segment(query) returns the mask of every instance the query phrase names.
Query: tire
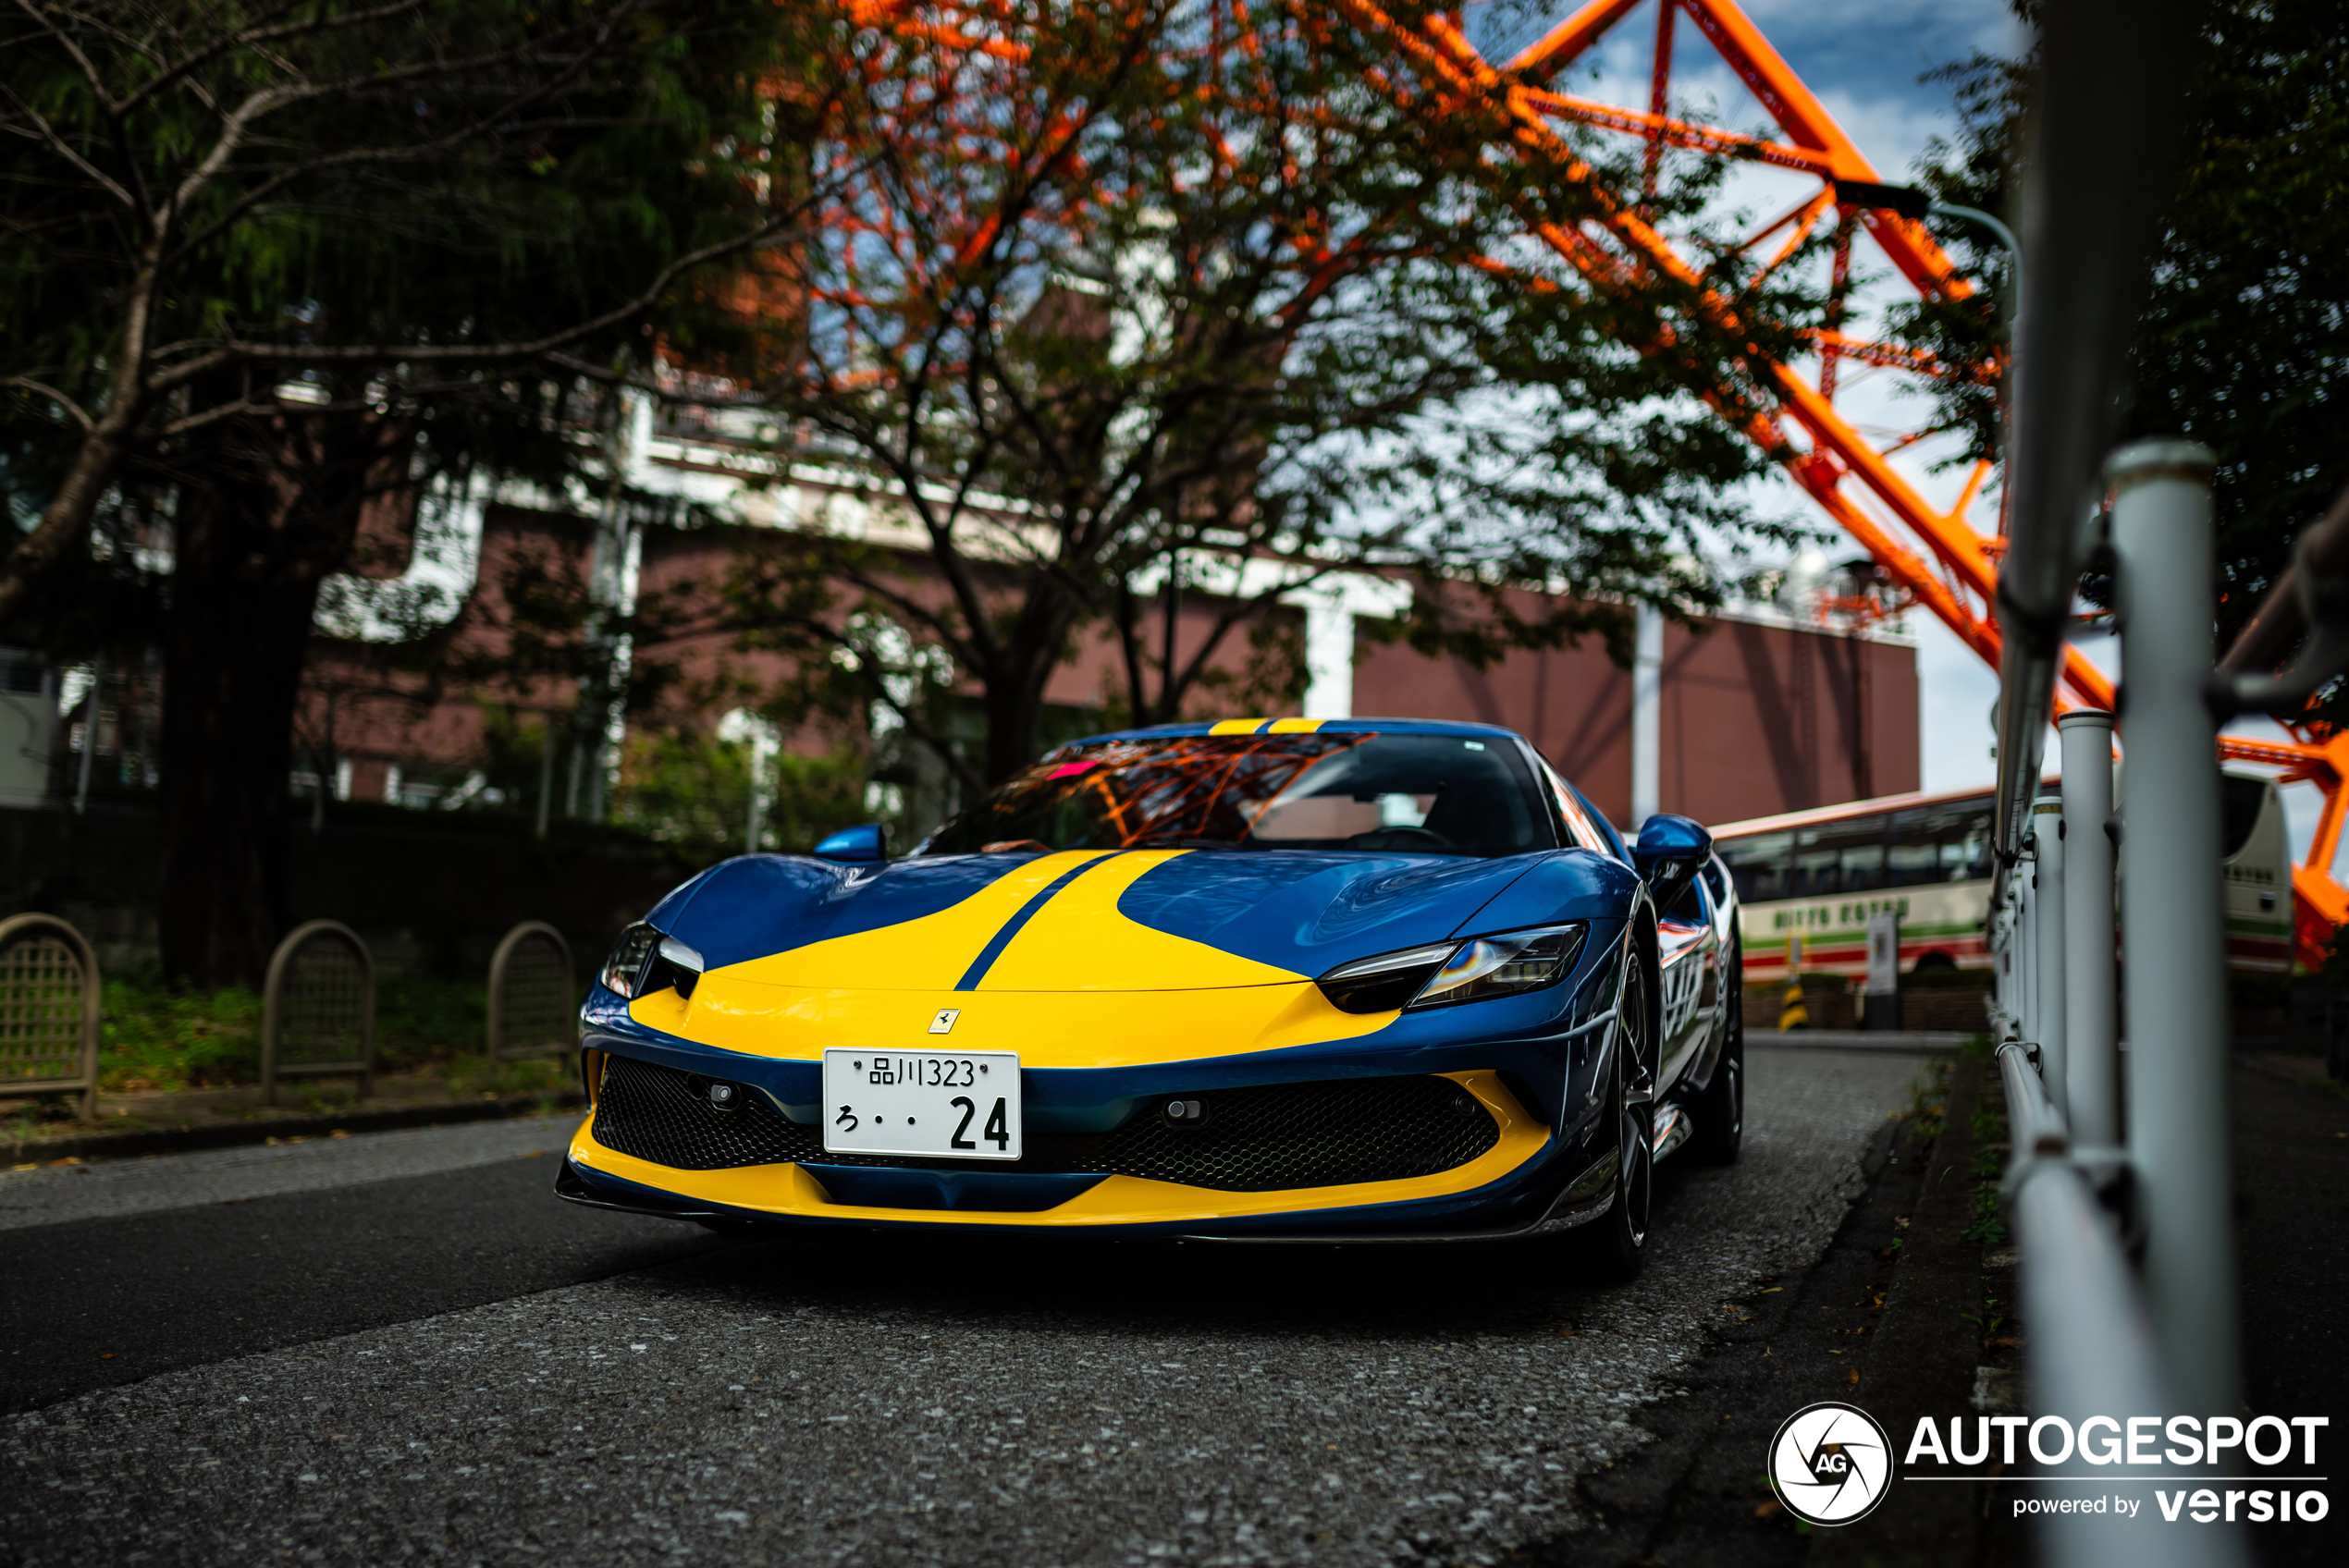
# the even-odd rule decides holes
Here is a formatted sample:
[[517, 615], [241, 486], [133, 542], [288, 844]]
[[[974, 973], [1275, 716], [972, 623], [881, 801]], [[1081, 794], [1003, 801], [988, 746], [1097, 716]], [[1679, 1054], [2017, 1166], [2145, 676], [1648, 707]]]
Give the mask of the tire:
[[1627, 988], [1624, 1023], [1610, 1068], [1606, 1100], [1607, 1115], [1615, 1129], [1618, 1161], [1615, 1196], [1605, 1214], [1568, 1234], [1579, 1274], [1608, 1283], [1629, 1282], [1640, 1272], [1649, 1231], [1653, 1182], [1653, 1104], [1630, 1098], [1626, 1051], [1652, 1052], [1652, 1027], [1644, 974], [1640, 984]]
[[1741, 958], [1733, 960], [1726, 1037], [1707, 1087], [1691, 1107], [1694, 1126], [1688, 1150], [1699, 1162], [1721, 1167], [1737, 1163], [1741, 1146], [1744, 1090]]

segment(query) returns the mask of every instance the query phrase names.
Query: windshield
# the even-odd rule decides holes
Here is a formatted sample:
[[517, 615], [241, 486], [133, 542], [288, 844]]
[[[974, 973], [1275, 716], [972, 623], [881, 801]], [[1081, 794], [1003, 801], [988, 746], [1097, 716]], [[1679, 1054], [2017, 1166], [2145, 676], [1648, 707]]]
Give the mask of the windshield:
[[1512, 742], [1433, 735], [1292, 733], [1159, 738], [1065, 746], [1015, 777], [936, 830], [922, 851], [934, 854], [1046, 850], [1187, 847], [1251, 850], [1302, 849], [1497, 856], [1555, 847], [1556, 836], [1531, 770]]

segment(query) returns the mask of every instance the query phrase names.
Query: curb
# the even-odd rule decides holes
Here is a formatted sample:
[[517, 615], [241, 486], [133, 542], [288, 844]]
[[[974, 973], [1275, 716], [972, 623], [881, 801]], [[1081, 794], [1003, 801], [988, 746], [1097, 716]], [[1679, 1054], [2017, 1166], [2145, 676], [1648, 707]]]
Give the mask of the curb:
[[191, 1152], [263, 1144], [289, 1136], [316, 1136], [338, 1131], [355, 1133], [515, 1118], [545, 1111], [583, 1109], [585, 1097], [575, 1089], [557, 1094], [520, 1095], [489, 1099], [355, 1111], [332, 1115], [286, 1116], [203, 1127], [87, 1133], [79, 1136], [0, 1142], [0, 1166], [33, 1161], [44, 1164], [62, 1159], [118, 1158]]
[[1960, 1052], [1971, 1035], [1964, 1033], [1935, 1031], [1875, 1031], [1804, 1030], [1788, 1031], [1748, 1029], [1744, 1036], [1748, 1046], [1769, 1048], [1860, 1050], [1904, 1054], [1941, 1055]]
[[[1977, 1410], [1980, 1324], [1970, 1315], [1983, 1313], [1986, 1247], [1963, 1236], [1973, 1220], [1974, 1112], [1986, 1102], [2003, 1103], [1998, 1077], [1971, 1054], [1956, 1060], [1945, 1094], [1943, 1118], [1887, 1296], [1881, 1327], [1868, 1343], [1864, 1406], [1902, 1446], [1919, 1419], [1973, 1415]], [[1825, 1533], [1807, 1559], [1814, 1568], [1930, 1568], [1942, 1563], [2023, 1561], [2030, 1550], [2014, 1524], [1991, 1507], [2004, 1481], [1900, 1488], [1896, 1501], [1846, 1528]]]

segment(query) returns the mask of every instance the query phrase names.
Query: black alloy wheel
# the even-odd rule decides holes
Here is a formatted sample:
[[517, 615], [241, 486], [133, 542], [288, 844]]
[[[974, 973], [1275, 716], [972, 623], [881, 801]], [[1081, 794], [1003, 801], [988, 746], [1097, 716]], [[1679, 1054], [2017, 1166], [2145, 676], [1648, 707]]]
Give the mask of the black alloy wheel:
[[1728, 972], [1728, 1008], [1723, 1044], [1709, 1084], [1691, 1107], [1694, 1125], [1689, 1151], [1703, 1164], [1728, 1166], [1737, 1162], [1741, 1147], [1744, 1093], [1741, 951], [1733, 948]]
[[1627, 1282], [1640, 1272], [1649, 1231], [1653, 1170], [1653, 1102], [1634, 1096], [1633, 1085], [1641, 1063], [1653, 1058], [1654, 1047], [1646, 962], [1639, 962], [1621, 1004], [1607, 1089], [1607, 1116], [1616, 1130], [1617, 1167], [1615, 1197], [1605, 1214], [1571, 1232], [1584, 1274], [1610, 1282]]

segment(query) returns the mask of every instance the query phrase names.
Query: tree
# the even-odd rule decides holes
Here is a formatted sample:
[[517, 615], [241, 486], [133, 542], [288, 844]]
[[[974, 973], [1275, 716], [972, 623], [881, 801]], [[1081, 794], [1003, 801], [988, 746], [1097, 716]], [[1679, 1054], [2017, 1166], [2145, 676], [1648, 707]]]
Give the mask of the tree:
[[[2179, 177], [2151, 264], [2150, 291], [2129, 353], [2130, 394], [2121, 436], [2185, 435], [2211, 447], [2220, 458], [2215, 484], [2222, 639], [2232, 639], [2289, 559], [2293, 542], [2349, 480], [2349, 208], [2338, 197], [2349, 178], [2349, 86], [2341, 67], [2349, 38], [2349, 6], [2339, 0], [2221, 0], [2204, 11], [2196, 79], [2181, 116]], [[1954, 86], [1962, 118], [1958, 139], [1930, 151], [1920, 175], [1943, 198], [1998, 211], [2020, 187], [2025, 107], [2035, 62], [1978, 55], [1940, 74]], [[1912, 340], [1979, 358], [1994, 325], [1986, 310], [1914, 321]], [[1992, 451], [1998, 409], [1989, 393], [1952, 386], [1947, 413], [1972, 431], [1976, 452]], [[1963, 233], [1951, 236], [1979, 277], [2002, 272], [2005, 259]]]
[[[1414, 579], [1413, 642], [1488, 659], [1508, 645], [1604, 634], [1627, 660], [1630, 604], [1644, 599], [1683, 613], [1716, 602], [1717, 542], [1756, 527], [1734, 494], [1769, 460], [1716, 416], [1760, 397], [1745, 363], [1758, 341], [1780, 346], [1820, 309], [1782, 275], [1761, 295], [1707, 274], [1746, 325], [1726, 333], [1688, 289], [1655, 276], [1601, 289], [1526, 236], [1538, 224], [1574, 226], [1598, 210], [1589, 183], [1492, 154], [1510, 128], [1436, 93], [1390, 45], [1310, 5], [1159, 0], [1121, 7], [1012, 7], [986, 39], [883, 31], [826, 152], [859, 170], [822, 238], [783, 262], [807, 310], [730, 371], [733, 397], [787, 415], [799, 455], [855, 472], [875, 518], [905, 530], [911, 552], [820, 528], [746, 552], [730, 596], [747, 635], [836, 681], [841, 671], [974, 789], [1024, 766], [1038, 751], [1045, 681], [1085, 634], [1114, 642], [1129, 717], [1170, 719], [1214, 669], [1218, 650], [1281, 597], [1340, 571], [1372, 570]], [[1675, 157], [1651, 210], [1697, 227], [1720, 167]], [[974, 755], [937, 724], [919, 694], [963, 680], [978, 688], [986, 736]], [[1201, 643], [1179, 649], [1169, 634], [1175, 585], [1214, 594], [1219, 608]], [[1637, 161], [1579, 149], [1615, 189], [1637, 188]], [[904, 135], [901, 104], [916, 97], [947, 106], [920, 137]], [[1533, 619], [1512, 612], [1524, 587], [1559, 596]]]
[[136, 551], [108, 552], [116, 590], [153, 603], [166, 655], [162, 923], [166, 968], [208, 985], [256, 983], [286, 910], [282, 836], [292, 708], [320, 582], [343, 565], [363, 510], [495, 474], [523, 476], [558, 494], [602, 484], [595, 431], [612, 400], [581, 393], [583, 374], [646, 358], [656, 331], [691, 344], [725, 328], [726, 313], [683, 287], [702, 270], [788, 240], [814, 193], [793, 141], [825, 54], [814, 39], [826, 16], [744, 0], [684, 6], [649, 0], [279, 0], [194, 9], [147, 0], [103, 0], [72, 8], [21, 0], [0, 31], [0, 449], [12, 511], [38, 519], [0, 564], [0, 620], [54, 640], [82, 603], [50, 590], [88, 581], [92, 523], [169, 548], [170, 570], [146, 573]]

